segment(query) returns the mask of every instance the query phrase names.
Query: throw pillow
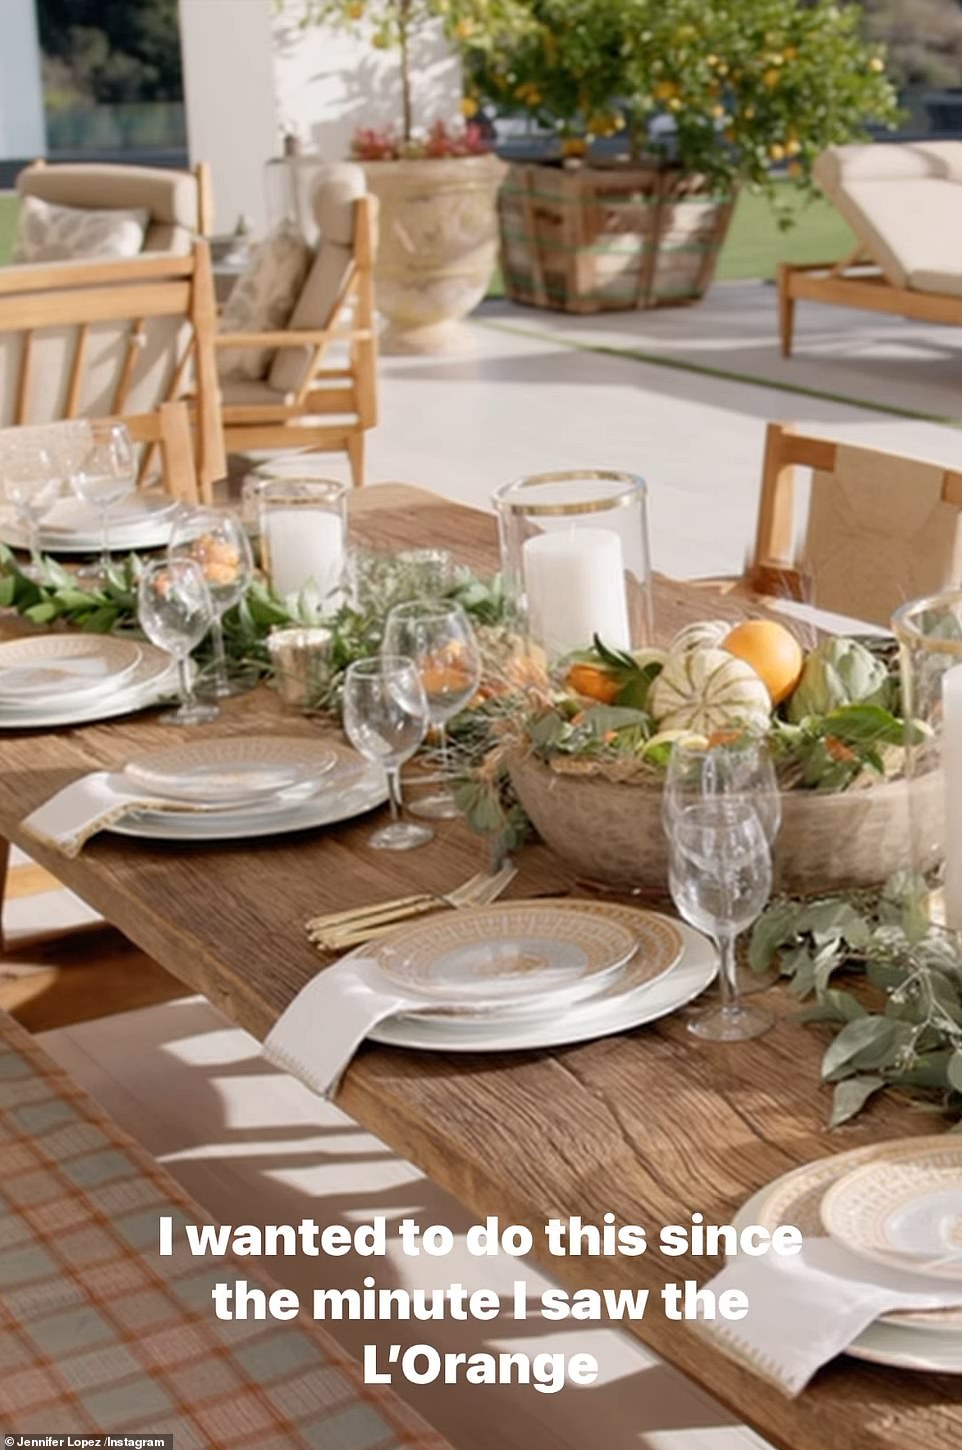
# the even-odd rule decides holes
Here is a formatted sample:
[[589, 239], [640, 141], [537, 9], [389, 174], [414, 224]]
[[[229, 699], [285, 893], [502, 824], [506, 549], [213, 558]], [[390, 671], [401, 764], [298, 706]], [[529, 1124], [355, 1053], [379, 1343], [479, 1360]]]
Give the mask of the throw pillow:
[[[234, 287], [221, 315], [219, 333], [285, 330], [298, 299], [313, 255], [308, 244], [291, 220], [284, 220], [256, 249], [249, 268]], [[218, 348], [218, 370], [222, 378], [260, 380], [265, 377], [274, 355], [273, 349], [258, 347]]]
[[150, 214], [146, 208], [128, 209], [86, 209], [58, 205], [29, 194], [20, 200], [13, 262], [25, 263], [102, 258], [127, 258], [141, 253]]

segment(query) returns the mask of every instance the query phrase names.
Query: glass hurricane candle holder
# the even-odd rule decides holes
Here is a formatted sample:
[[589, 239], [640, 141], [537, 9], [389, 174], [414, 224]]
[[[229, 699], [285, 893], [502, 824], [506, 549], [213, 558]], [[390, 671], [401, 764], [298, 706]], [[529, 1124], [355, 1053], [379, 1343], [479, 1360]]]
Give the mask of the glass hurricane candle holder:
[[498, 514], [504, 586], [531, 643], [543, 647], [551, 660], [590, 646], [595, 635], [609, 648], [629, 651], [652, 643], [652, 610], [645, 482], [639, 476], [601, 469], [545, 473], [524, 477], [497, 490], [493, 501]]
[[906, 770], [909, 789], [909, 817], [912, 869], [930, 890], [928, 901], [931, 920], [954, 930], [962, 930], [962, 590], [952, 590], [905, 603], [893, 616], [892, 627], [899, 644], [902, 708], [906, 723]]
[[347, 524], [347, 485], [334, 480], [304, 477], [268, 480], [258, 490], [261, 560], [275, 593], [284, 598], [304, 590], [315, 591], [322, 604], [335, 609], [342, 586], [346, 556]]

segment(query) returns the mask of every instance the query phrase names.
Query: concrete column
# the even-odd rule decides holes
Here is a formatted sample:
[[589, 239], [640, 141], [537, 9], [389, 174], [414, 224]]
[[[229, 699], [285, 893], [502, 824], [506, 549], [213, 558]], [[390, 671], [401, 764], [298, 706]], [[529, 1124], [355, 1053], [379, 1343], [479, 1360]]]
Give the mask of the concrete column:
[[45, 154], [46, 148], [41, 71], [41, 60], [34, 0], [2, 0], [2, 39], [0, 43], [0, 160], [30, 160]]
[[207, 161], [212, 168], [216, 232], [231, 231], [240, 213], [248, 215], [258, 233], [263, 231], [267, 218], [264, 176], [265, 163], [281, 149], [275, 95], [273, 21], [273, 0], [179, 0], [184, 91], [190, 162]]

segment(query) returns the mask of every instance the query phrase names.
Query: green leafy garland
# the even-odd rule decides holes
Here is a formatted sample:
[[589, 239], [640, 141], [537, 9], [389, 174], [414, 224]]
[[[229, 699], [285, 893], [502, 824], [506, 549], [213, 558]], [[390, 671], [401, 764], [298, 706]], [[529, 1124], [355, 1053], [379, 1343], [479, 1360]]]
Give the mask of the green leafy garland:
[[[960, 1115], [955, 1130], [962, 1130], [962, 955], [957, 937], [931, 924], [925, 911], [925, 893], [917, 881], [905, 875], [894, 877], [883, 890], [804, 901], [783, 899], [772, 903], [753, 928], [748, 958], [752, 969], [763, 973], [775, 965], [798, 1000], [812, 999], [799, 1015], [802, 1021], [830, 1024], [836, 1031], [822, 1059], [822, 1078], [835, 1086], [830, 1123], [834, 1127], [856, 1115], [876, 1092], [893, 1088], [926, 1095], [931, 1105]], [[847, 985], [838, 985], [844, 971]]]
[[[351, 661], [371, 656], [378, 651], [387, 614], [394, 605], [415, 598], [424, 591], [417, 565], [399, 562], [388, 556], [360, 553], [354, 557], [356, 583], [353, 602], [342, 604], [332, 615], [325, 614], [321, 602], [308, 592], [286, 599], [279, 598], [262, 579], [255, 578], [241, 601], [223, 616], [225, 649], [230, 663], [254, 678], [271, 674], [267, 638], [276, 627], [322, 624], [332, 632], [332, 676], [328, 688], [312, 705], [319, 710], [337, 710], [342, 676]], [[12, 608], [38, 627], [69, 626], [92, 633], [137, 632], [137, 584], [143, 565], [135, 553], [115, 563], [101, 587], [80, 589], [73, 574], [52, 558], [43, 557], [39, 582], [25, 576], [10, 549], [0, 544], [0, 608]], [[499, 627], [507, 615], [499, 577], [486, 580], [460, 568], [442, 594], [461, 604], [480, 631]], [[194, 654], [202, 666], [209, 660], [209, 646], [205, 641]]]

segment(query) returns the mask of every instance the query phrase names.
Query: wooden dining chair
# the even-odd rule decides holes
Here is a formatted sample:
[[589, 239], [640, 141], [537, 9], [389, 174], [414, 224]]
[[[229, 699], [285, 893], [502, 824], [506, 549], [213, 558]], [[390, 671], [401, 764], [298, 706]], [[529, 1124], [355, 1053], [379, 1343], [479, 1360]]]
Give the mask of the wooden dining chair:
[[[754, 548], [741, 583], [756, 592], [802, 600], [829, 611], [888, 627], [894, 609], [905, 600], [957, 585], [962, 581], [962, 473], [939, 464], [796, 432], [790, 424], [774, 422], [768, 425]], [[797, 519], [797, 470], [810, 470], [807, 518]]]
[[[233, 376], [222, 369], [221, 381], [224, 435], [228, 454], [268, 449], [347, 453], [354, 486], [364, 484], [365, 433], [377, 423], [377, 349], [373, 275], [377, 233], [377, 199], [363, 192], [363, 175], [357, 167], [343, 168], [317, 188], [313, 206], [322, 238], [289, 322], [283, 330], [223, 330], [213, 339], [219, 354], [236, 357], [239, 349], [261, 350], [269, 363], [262, 377]], [[345, 358], [331, 361], [330, 352], [340, 348]], [[360, 181], [342, 174], [358, 171]]]
[[210, 502], [214, 481], [225, 477], [226, 463], [213, 344], [216, 316], [208, 243], [197, 238], [183, 255], [157, 251], [126, 259], [33, 264], [0, 268], [0, 423], [23, 425], [98, 416], [144, 416], [189, 394], [192, 399], [193, 454], [200, 497]]

